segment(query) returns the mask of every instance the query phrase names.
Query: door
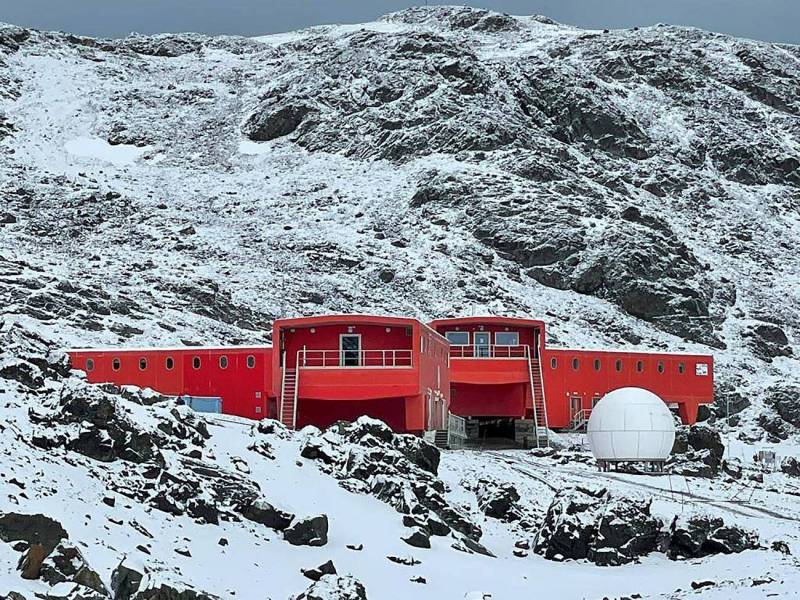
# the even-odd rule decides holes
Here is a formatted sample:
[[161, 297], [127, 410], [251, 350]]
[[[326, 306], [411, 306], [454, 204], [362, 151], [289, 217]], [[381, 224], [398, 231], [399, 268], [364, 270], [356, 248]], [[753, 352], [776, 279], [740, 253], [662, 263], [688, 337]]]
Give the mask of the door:
[[476, 332], [473, 334], [474, 346], [474, 353], [476, 357], [490, 357], [490, 332]]
[[360, 349], [361, 351], [360, 341], [361, 335], [344, 334], [340, 336], [340, 366], [360, 366]]
[[582, 402], [581, 397], [577, 396], [572, 396], [570, 399], [570, 417], [571, 421], [575, 419], [576, 415], [582, 410]]

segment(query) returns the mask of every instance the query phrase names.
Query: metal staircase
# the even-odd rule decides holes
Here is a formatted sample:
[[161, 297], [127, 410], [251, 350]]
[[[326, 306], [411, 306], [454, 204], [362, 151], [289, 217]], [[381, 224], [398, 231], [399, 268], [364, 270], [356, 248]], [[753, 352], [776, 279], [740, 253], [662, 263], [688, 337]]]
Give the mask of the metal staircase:
[[427, 442], [439, 448], [449, 448], [449, 443], [448, 430], [431, 430], [423, 432], [423, 439]]
[[284, 365], [281, 392], [281, 399], [279, 413], [281, 422], [288, 428], [292, 430], [296, 429], [296, 422], [298, 387], [298, 377], [299, 369], [291, 369]]
[[534, 440], [537, 447], [549, 447], [547, 410], [546, 406], [542, 372], [540, 359], [529, 352], [528, 363], [529, 379], [532, 397]]
[[570, 426], [570, 431], [575, 432], [585, 432], [588, 424], [589, 418], [591, 414], [591, 409], [582, 409], [573, 415], [571, 419]]

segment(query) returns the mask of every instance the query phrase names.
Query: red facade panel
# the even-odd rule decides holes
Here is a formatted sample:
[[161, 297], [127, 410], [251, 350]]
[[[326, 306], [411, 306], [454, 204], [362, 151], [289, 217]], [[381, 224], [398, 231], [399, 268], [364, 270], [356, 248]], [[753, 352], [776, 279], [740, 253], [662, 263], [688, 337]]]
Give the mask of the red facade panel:
[[568, 427], [574, 411], [582, 409], [590, 409], [596, 401], [608, 392], [623, 387], [639, 387], [651, 391], [669, 403], [677, 403], [682, 420], [687, 423], [695, 423], [698, 404], [713, 402], [713, 358], [709, 355], [598, 351], [561, 349], [547, 349], [543, 357], [542, 368], [549, 422], [554, 427]]

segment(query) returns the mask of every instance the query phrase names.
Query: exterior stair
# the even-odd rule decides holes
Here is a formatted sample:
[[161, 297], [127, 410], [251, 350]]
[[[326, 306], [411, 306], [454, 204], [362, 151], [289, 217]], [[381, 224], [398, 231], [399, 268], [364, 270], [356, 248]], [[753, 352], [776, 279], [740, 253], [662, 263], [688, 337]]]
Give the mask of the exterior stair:
[[423, 434], [423, 439], [427, 442], [439, 448], [449, 448], [449, 441], [448, 430], [439, 429], [441, 430], [437, 430], [425, 431]]
[[296, 429], [296, 409], [298, 386], [298, 370], [285, 367], [283, 374], [280, 408], [279, 410], [280, 420], [286, 427], [292, 430]]
[[537, 447], [549, 447], [547, 410], [540, 359], [534, 356], [529, 356], [528, 364], [529, 368], [529, 378], [533, 402], [533, 418], [534, 432], [533, 441]]

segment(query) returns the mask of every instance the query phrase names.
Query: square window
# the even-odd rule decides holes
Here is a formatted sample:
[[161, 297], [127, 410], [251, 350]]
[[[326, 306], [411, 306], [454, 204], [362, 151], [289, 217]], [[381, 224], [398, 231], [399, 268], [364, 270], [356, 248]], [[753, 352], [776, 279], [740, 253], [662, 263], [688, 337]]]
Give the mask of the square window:
[[451, 344], [456, 345], [469, 345], [469, 333], [465, 332], [449, 331], [451, 332], [446, 332], [445, 336]]
[[519, 332], [495, 332], [495, 344], [499, 346], [515, 346], [519, 345]]

